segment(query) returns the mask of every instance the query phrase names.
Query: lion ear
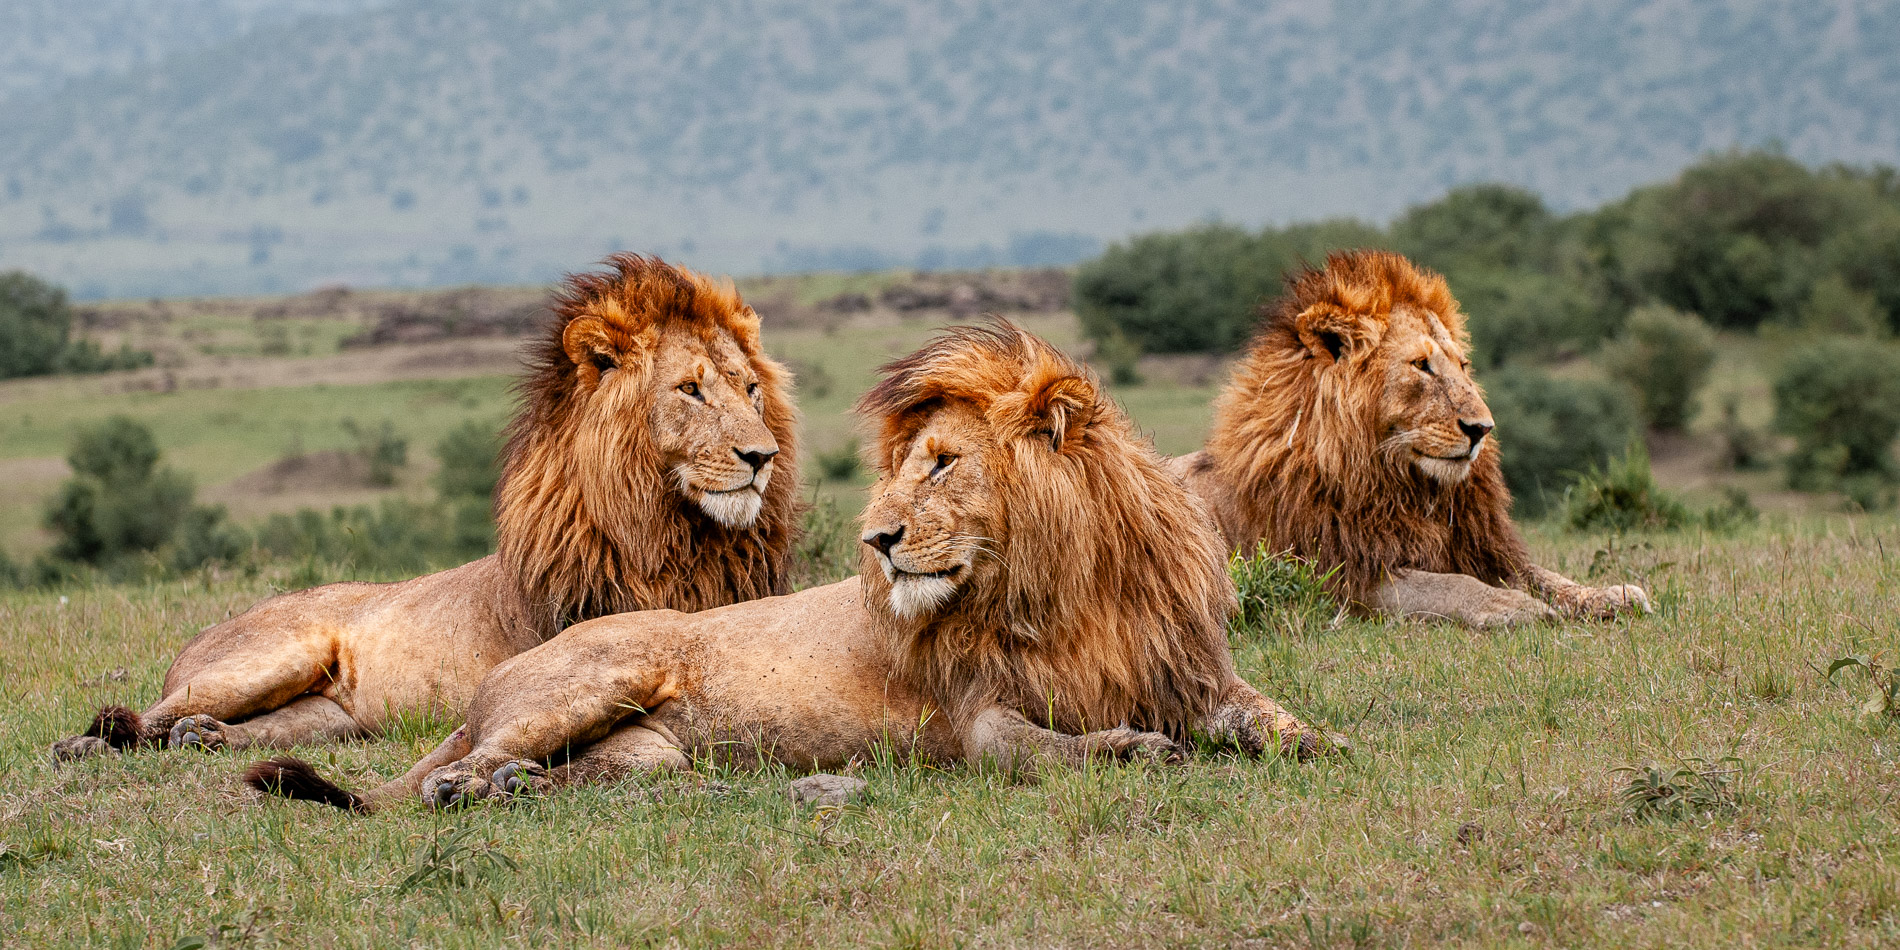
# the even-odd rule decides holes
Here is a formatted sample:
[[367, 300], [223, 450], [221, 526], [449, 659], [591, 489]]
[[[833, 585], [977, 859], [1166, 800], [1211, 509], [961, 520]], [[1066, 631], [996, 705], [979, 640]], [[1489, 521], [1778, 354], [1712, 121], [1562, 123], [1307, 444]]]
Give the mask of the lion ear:
[[1312, 355], [1328, 363], [1336, 362], [1376, 347], [1383, 334], [1383, 323], [1371, 314], [1349, 312], [1334, 305], [1322, 303], [1313, 305], [1298, 315], [1294, 321], [1295, 333]]
[[1065, 375], [1048, 380], [1025, 394], [1018, 406], [998, 405], [1011, 417], [1016, 436], [1032, 436], [1047, 443], [1052, 451], [1059, 452], [1082, 433], [1094, 419], [1100, 395], [1094, 383], [1083, 376]]
[[650, 332], [631, 334], [611, 328], [606, 321], [590, 316], [583, 316], [570, 322], [563, 332], [562, 343], [566, 355], [577, 366], [593, 366], [600, 372], [616, 368], [651, 346]]

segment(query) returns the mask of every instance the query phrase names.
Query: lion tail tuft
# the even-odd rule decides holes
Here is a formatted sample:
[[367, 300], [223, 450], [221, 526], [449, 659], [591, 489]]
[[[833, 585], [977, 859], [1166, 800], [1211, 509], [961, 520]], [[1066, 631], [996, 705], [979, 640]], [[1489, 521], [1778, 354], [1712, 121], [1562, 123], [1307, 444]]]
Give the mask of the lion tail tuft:
[[294, 757], [282, 756], [254, 763], [242, 775], [243, 782], [262, 793], [298, 800], [314, 801], [358, 813], [367, 813], [371, 810], [368, 802], [359, 796], [325, 779], [308, 763]]
[[101, 708], [84, 735], [101, 739], [114, 749], [123, 750], [135, 748], [143, 743], [142, 718], [138, 712], [124, 706], [114, 705]]

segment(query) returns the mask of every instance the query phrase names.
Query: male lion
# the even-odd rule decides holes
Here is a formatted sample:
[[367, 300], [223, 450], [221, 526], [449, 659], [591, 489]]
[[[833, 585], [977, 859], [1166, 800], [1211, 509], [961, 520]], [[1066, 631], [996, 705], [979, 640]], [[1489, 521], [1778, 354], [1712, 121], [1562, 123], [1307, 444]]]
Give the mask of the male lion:
[[1389, 252], [1363, 250], [1330, 254], [1325, 268], [1306, 268], [1288, 278], [1286, 295], [1266, 308], [1263, 322], [1216, 404], [1213, 431], [1204, 450], [1171, 460], [1172, 469], [1212, 508], [1231, 547], [1250, 554], [1258, 545], [1312, 559], [1323, 570], [1336, 569], [1334, 587], [1354, 604], [1409, 616], [1446, 617], [1480, 628], [1557, 616], [1606, 617], [1621, 609], [1649, 609], [1646, 593], [1634, 585], [1588, 588], [1533, 563], [1509, 516], [1510, 499], [1499, 468], [1492, 416], [1470, 374], [1464, 317], [1441, 277]]
[[495, 668], [469, 704], [466, 725], [402, 779], [360, 797], [330, 785], [297, 760], [277, 759], [254, 765], [245, 779], [259, 789], [361, 810], [416, 793], [439, 804], [679, 767], [698, 755], [750, 761], [762, 756], [799, 769], [834, 768], [868, 756], [878, 744], [932, 761], [979, 758], [1024, 765], [1043, 759], [1077, 763], [1089, 755], [1173, 757], [1192, 730], [1258, 753], [1270, 747], [1308, 756], [1328, 743], [1236, 676], [1223, 628], [1236, 603], [1221, 543], [1208, 519], [1082, 367], [1018, 327], [954, 329], [884, 369], [888, 377], [858, 403], [878, 424], [874, 496], [863, 516], [863, 575], [840, 583], [695, 614], [654, 611], [591, 620]]
[[534, 352], [519, 388], [524, 404], [512, 422], [496, 503], [499, 553], [461, 567], [396, 584], [341, 583], [275, 597], [202, 632], [187, 644], [165, 677], [161, 701], [140, 715], [118, 706], [103, 710], [87, 735], [55, 744], [57, 758], [144, 744], [277, 747], [377, 733], [398, 717], [439, 711], [458, 716], [483, 676], [498, 663], [551, 638], [567, 624], [602, 615], [660, 607], [694, 611], [785, 592], [787, 558], [799, 508], [788, 373], [760, 349], [758, 317], [729, 285], [636, 254], [610, 258], [611, 272], [571, 276], [556, 299], [557, 317]]

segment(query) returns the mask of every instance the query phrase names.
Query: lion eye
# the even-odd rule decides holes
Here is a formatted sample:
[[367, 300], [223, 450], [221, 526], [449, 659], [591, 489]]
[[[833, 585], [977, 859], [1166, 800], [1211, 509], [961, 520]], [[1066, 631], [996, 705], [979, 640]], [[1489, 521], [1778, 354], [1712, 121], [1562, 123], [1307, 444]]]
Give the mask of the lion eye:
[[592, 363], [599, 373], [603, 374], [617, 368], [617, 364], [611, 356], [604, 353], [597, 352], [592, 355]]
[[755, 397], [759, 391], [759, 385], [755, 382], [747, 384], [747, 393], [749, 397]]
[[931, 478], [939, 475], [949, 468], [957, 460], [957, 456], [948, 453], [938, 454], [935, 460], [935, 464], [930, 473]]
[[1429, 359], [1421, 358], [1413, 362], [1414, 367], [1427, 375], [1434, 375]]
[[697, 399], [702, 398], [699, 387], [695, 381], [689, 381], [681, 384], [677, 387], [680, 392], [686, 395]]

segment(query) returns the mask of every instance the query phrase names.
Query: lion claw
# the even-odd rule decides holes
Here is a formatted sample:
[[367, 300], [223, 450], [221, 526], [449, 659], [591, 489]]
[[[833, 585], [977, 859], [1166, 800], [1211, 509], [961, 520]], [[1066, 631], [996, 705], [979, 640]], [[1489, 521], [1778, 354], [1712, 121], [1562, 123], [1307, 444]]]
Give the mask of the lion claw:
[[496, 795], [510, 798], [540, 790], [547, 771], [537, 763], [525, 760], [518, 760], [504, 764], [494, 771], [489, 781]]
[[78, 736], [58, 741], [51, 746], [50, 753], [51, 761], [56, 765], [73, 762], [85, 758], [114, 751], [112, 746], [103, 739], [93, 736]]
[[223, 724], [208, 715], [195, 714], [182, 717], [174, 723], [168, 735], [168, 746], [175, 748], [197, 747], [210, 751], [225, 747], [227, 743]]

